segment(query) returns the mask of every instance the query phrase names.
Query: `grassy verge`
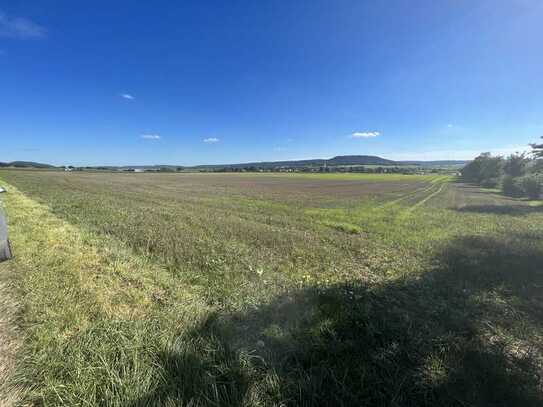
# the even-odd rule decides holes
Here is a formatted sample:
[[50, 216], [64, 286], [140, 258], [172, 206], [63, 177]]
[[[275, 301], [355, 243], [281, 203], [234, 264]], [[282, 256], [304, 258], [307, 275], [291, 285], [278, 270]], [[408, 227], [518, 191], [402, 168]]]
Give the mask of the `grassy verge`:
[[22, 396], [23, 389], [14, 383], [13, 376], [16, 369], [16, 356], [20, 347], [22, 334], [18, 329], [17, 317], [19, 310], [19, 305], [15, 298], [16, 296], [16, 287], [11, 280], [12, 271], [7, 264], [0, 264], [0, 406], [7, 407], [15, 406]]
[[178, 280], [174, 281], [164, 269], [133, 253], [115, 240], [78, 229], [50, 213], [48, 208], [25, 197], [13, 187], [9, 186], [10, 193], [5, 197], [6, 208], [9, 214], [10, 232], [16, 257], [9, 265], [19, 286], [24, 310], [22, 325], [26, 333], [25, 349], [18, 374], [19, 384], [29, 389], [28, 400], [44, 405], [125, 405], [127, 401], [143, 397], [161, 378], [159, 354], [173, 338], [198, 321], [206, 307], [198, 302], [197, 296]]

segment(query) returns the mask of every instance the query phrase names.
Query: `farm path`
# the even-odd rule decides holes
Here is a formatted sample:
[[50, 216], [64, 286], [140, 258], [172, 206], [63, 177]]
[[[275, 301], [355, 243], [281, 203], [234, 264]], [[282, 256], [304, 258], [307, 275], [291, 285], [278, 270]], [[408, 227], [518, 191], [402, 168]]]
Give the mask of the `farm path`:
[[[402, 203], [408, 203], [411, 207], [415, 206], [415, 207], [419, 206], [420, 201], [423, 204], [435, 196], [438, 195], [437, 190], [441, 190], [444, 184], [450, 181], [450, 176], [441, 176], [436, 178], [429, 182], [429, 184], [415, 190], [402, 195], [398, 198], [387, 202], [377, 207], [379, 209], [383, 209], [388, 208], [394, 205]], [[412, 203], [413, 200], [416, 203]]]
[[442, 181], [440, 182], [436, 182], [430, 190], [426, 191], [428, 194], [419, 201], [413, 205], [408, 209], [408, 211], [412, 211], [416, 209], [430, 201], [432, 199], [438, 196], [444, 190], [447, 185], [447, 181]]

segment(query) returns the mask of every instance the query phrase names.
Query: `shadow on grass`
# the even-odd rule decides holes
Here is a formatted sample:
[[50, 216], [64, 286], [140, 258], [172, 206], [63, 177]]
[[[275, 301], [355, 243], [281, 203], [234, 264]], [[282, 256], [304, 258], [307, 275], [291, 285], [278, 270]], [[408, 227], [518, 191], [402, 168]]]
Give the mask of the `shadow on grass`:
[[434, 260], [432, 268], [419, 278], [408, 279], [369, 286], [355, 283], [328, 287], [312, 286], [286, 294], [250, 312], [211, 318], [188, 336], [182, 337], [160, 357], [164, 377], [152, 392], [133, 405], [201, 405], [240, 406], [244, 405], [341, 406], [377, 405], [382, 406], [533, 406], [543, 404], [541, 389], [541, 350], [535, 334], [541, 334], [543, 313], [543, 254], [539, 247], [520, 237], [494, 239], [472, 236], [455, 240], [441, 250]]
[[543, 213], [543, 206], [515, 205], [507, 205], [469, 205], [456, 209], [460, 212], [465, 212], [483, 214], [505, 214], [515, 216], [523, 216], [528, 215], [534, 213]]
[[160, 364], [163, 373], [160, 382], [153, 392], [134, 402], [132, 406], [206, 406], [210, 405], [233, 406], [241, 406], [246, 396], [250, 377], [246, 368], [250, 362], [242, 365], [243, 356], [238, 352], [234, 351], [221, 330], [215, 316], [211, 316], [193, 331], [177, 338], [174, 342], [168, 345], [166, 350], [159, 354], [156, 362]]

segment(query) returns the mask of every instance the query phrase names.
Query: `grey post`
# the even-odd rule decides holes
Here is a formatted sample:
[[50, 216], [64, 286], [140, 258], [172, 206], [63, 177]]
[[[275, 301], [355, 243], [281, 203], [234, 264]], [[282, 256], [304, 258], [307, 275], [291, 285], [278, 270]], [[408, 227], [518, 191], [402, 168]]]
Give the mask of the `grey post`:
[[12, 257], [11, 249], [8, 237], [7, 223], [6, 222], [3, 210], [0, 207], [0, 262], [11, 259]]

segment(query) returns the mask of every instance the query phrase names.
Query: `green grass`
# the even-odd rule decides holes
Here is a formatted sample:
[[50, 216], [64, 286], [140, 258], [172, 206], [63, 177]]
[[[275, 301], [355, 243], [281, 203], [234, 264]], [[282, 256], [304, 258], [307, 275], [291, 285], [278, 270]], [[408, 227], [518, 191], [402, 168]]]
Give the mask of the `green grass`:
[[[26, 333], [15, 382], [26, 387], [26, 401], [39, 405], [187, 406], [364, 405], [428, 406], [487, 405], [541, 405], [543, 281], [543, 210], [533, 203], [515, 200], [453, 183], [451, 178], [361, 174], [345, 193], [332, 195], [324, 206], [318, 189], [337, 190], [346, 179], [342, 174], [302, 175], [303, 185], [298, 175], [203, 174], [189, 175], [63, 174], [47, 172], [0, 171], [0, 181], [9, 183], [5, 201], [16, 258], [9, 266], [14, 285], [19, 289], [22, 309], [21, 328]], [[276, 179], [284, 185], [274, 191]], [[364, 188], [374, 188], [372, 194], [364, 194]], [[371, 185], [382, 185], [382, 194]]]

